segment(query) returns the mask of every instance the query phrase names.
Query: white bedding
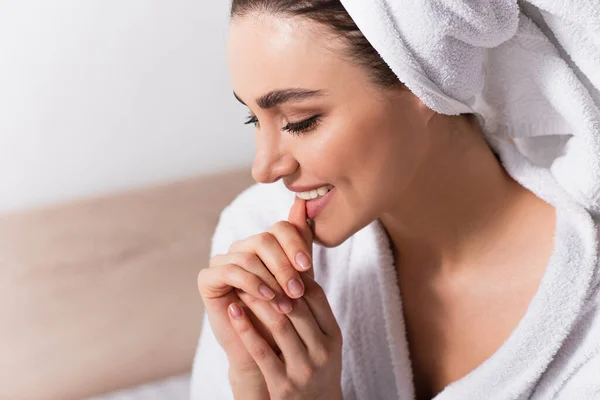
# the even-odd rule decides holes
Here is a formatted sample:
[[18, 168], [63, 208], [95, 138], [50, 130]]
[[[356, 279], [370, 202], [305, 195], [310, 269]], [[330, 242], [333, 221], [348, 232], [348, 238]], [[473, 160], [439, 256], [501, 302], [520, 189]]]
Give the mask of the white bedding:
[[130, 388], [125, 389], [115, 392], [89, 398], [86, 400], [189, 400], [190, 396], [190, 374], [177, 376], [162, 380], [153, 382]]

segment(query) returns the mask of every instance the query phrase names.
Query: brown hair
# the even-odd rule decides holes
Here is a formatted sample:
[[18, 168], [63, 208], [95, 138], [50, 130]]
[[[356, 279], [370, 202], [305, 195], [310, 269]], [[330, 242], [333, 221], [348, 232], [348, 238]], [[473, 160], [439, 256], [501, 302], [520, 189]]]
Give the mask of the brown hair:
[[329, 28], [339, 36], [347, 45], [346, 55], [366, 69], [373, 83], [385, 89], [401, 88], [405, 87], [399, 79], [364, 36], [343, 6], [339, 0], [232, 0], [230, 17], [242, 17], [252, 12], [269, 12], [275, 14], [292, 17], [303, 17], [318, 23]]

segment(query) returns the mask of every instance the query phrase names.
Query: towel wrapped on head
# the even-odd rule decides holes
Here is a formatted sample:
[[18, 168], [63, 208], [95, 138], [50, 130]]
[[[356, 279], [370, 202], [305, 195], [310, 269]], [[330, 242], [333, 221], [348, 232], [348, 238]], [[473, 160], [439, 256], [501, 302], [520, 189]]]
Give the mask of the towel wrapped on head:
[[600, 214], [600, 0], [566, 3], [558, 0], [535, 0], [525, 1], [497, 0], [482, 1], [468, 0], [340, 0], [364, 35], [402, 82], [431, 109], [441, 114], [454, 115], [469, 113], [475, 114], [491, 147], [503, 157], [503, 144], [509, 143], [534, 164], [549, 169], [556, 180], [572, 198], [593, 214]]

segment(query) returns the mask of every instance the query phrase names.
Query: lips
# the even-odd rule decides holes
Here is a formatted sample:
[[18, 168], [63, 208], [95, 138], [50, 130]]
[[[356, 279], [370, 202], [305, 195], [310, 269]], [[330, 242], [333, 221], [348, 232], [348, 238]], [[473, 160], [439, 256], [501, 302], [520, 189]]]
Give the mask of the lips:
[[317, 189], [324, 186], [333, 186], [327, 183], [322, 183], [320, 184], [311, 185], [297, 186], [293, 186], [285, 185], [289, 191], [296, 192], [296, 193], [301, 192], [306, 192]]
[[334, 187], [323, 196], [318, 198], [306, 201], [306, 207], [307, 217], [313, 219], [319, 215], [330, 201], [336, 191], [336, 187]]

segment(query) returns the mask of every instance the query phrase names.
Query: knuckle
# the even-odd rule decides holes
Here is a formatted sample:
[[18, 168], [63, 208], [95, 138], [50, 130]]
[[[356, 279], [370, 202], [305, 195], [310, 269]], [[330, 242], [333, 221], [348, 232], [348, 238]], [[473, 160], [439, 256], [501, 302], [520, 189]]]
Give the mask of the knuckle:
[[245, 291], [243, 289], [235, 288], [234, 290], [238, 297], [245, 305], [250, 307], [250, 311], [252, 311], [252, 307], [257, 301], [257, 300], [254, 296], [249, 294]]
[[283, 289], [287, 287], [287, 283], [294, 278], [302, 282], [302, 280], [292, 265], [288, 263], [282, 263], [275, 266], [271, 266], [270, 271], [273, 273]]
[[255, 360], [249, 361], [240, 361], [235, 358], [236, 354], [232, 351], [227, 352], [228, 356], [232, 356], [232, 361], [230, 364], [228, 371], [230, 381], [232, 378], [237, 381], [240, 377], [254, 376], [261, 377], [263, 372], [257, 371], [257, 366]]
[[257, 235], [256, 236], [256, 240], [258, 245], [261, 246], [266, 246], [271, 244], [273, 240], [275, 240], [274, 236], [269, 232], [264, 232]]
[[271, 231], [276, 232], [287, 230], [289, 226], [289, 222], [287, 221], [282, 220], [277, 222], [271, 227]]
[[280, 384], [278, 388], [276, 390], [277, 394], [276, 398], [285, 400], [292, 399], [297, 390], [296, 389], [295, 385], [294, 385], [290, 382], [286, 382], [281, 384]]
[[315, 347], [313, 358], [312, 356], [313, 361], [317, 367], [321, 367], [326, 366], [331, 358], [331, 351], [325, 346], [320, 346], [316, 348]]
[[298, 377], [297, 379], [299, 380], [301, 385], [303, 386], [309, 383], [316, 378], [317, 372], [317, 368], [314, 367], [310, 365], [308, 365], [301, 367], [297, 367], [299, 368]]
[[323, 288], [319, 285], [311, 285], [311, 297], [320, 302], [327, 301], [328, 301], [326, 294]]
[[252, 331], [253, 327], [251, 324], [247, 323], [240, 323], [237, 328], [237, 333], [238, 331], [239, 335], [246, 335], [250, 333]]
[[289, 222], [281, 220], [282, 221], [279, 221], [275, 222], [271, 228], [273, 230], [279, 230], [282, 228], [286, 228]]
[[251, 264], [256, 260], [256, 255], [255, 255], [251, 253], [242, 253], [238, 256], [239, 262], [239, 264], [245, 267]]
[[280, 317], [282, 318], [277, 318], [272, 324], [271, 328], [274, 334], [283, 335], [281, 336], [286, 335], [291, 332], [292, 328], [293, 327], [291, 321], [285, 316]]
[[245, 274], [242, 278], [242, 284], [243, 284], [247, 287], [257, 286], [257, 278], [253, 275], [249, 274]]
[[253, 358], [258, 361], [265, 360], [269, 354], [268, 350], [267, 345], [256, 345], [251, 348], [250, 352]]
[[243, 302], [252, 309], [253, 308], [257, 305], [259, 304], [259, 300], [255, 297], [250, 295], [249, 294], [244, 292], [241, 292], [237, 294]]
[[234, 264], [228, 263], [230, 264], [223, 265], [222, 268], [222, 273], [225, 278], [229, 280], [232, 279], [236, 272], [237, 272], [238, 266]]

